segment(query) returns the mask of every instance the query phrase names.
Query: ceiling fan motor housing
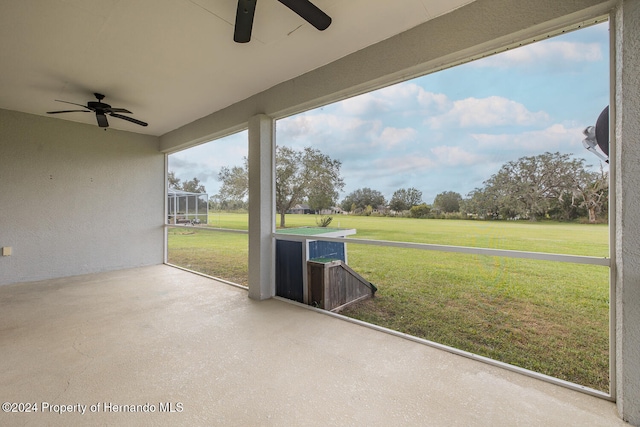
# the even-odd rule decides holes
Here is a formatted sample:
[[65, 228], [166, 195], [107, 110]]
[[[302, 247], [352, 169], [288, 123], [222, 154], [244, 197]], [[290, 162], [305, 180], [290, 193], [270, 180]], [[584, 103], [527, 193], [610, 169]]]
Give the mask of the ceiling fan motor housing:
[[92, 101], [91, 101], [87, 103], [87, 105], [90, 109], [99, 110], [105, 110], [111, 108], [111, 105], [100, 102]]

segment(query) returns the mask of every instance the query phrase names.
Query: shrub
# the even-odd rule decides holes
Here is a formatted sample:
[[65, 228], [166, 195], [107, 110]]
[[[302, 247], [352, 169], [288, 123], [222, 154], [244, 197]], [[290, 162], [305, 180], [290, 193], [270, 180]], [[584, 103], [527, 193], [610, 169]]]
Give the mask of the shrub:
[[414, 206], [410, 209], [410, 216], [414, 218], [426, 218], [429, 214], [431, 209], [430, 208], [426, 203], [422, 203], [422, 204]]
[[332, 222], [333, 218], [334, 217], [326, 215], [322, 215], [318, 218], [316, 218], [316, 224], [320, 227], [328, 227], [331, 222]]

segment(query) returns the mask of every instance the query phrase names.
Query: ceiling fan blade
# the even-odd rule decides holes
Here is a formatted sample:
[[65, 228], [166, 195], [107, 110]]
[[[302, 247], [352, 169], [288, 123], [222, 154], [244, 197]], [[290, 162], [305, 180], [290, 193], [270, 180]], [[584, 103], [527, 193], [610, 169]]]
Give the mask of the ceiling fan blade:
[[122, 113], [133, 114], [132, 112], [124, 108], [116, 108], [112, 107], [105, 110], [106, 111], [112, 113]]
[[126, 116], [121, 115], [116, 113], [111, 113], [110, 116], [126, 120], [139, 125], [144, 126], [148, 126], [148, 123]]
[[277, 0], [286, 6], [319, 30], [324, 30], [329, 27], [332, 21], [331, 17], [330, 17], [320, 9], [308, 0]]
[[92, 112], [88, 110], [63, 110], [61, 111], [51, 111], [46, 113], [49, 114], [56, 114], [61, 113], [78, 112]]
[[234, 41], [238, 43], [246, 43], [250, 41], [257, 0], [238, 0], [234, 33]]
[[88, 109], [92, 110], [88, 106], [72, 102], [60, 100], [55, 100], [55, 101], [69, 104], [78, 106]]
[[109, 126], [106, 116], [104, 113], [96, 113], [96, 116], [99, 127], [105, 127], [105, 128]]

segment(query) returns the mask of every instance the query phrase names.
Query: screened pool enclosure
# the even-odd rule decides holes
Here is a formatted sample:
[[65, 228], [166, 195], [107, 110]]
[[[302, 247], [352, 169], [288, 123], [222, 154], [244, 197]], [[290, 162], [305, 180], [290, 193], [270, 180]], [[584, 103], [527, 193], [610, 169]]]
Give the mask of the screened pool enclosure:
[[167, 193], [167, 206], [168, 224], [208, 224], [208, 193], [197, 193], [174, 189], [169, 189]]

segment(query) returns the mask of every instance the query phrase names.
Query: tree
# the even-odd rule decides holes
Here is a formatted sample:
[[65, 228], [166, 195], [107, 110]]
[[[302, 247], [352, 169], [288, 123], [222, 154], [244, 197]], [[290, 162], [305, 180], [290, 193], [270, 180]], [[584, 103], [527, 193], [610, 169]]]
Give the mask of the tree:
[[221, 200], [218, 194], [209, 197], [209, 208], [213, 210], [225, 210], [229, 211], [240, 210], [247, 210], [248, 206], [246, 201], [242, 200], [237, 200], [229, 199]]
[[459, 193], [451, 191], [446, 191], [437, 195], [434, 200], [434, 207], [443, 212], [447, 213], [456, 212], [460, 212], [460, 204], [462, 200], [462, 197]]
[[315, 149], [306, 146], [301, 152], [289, 147], [280, 146], [276, 147], [276, 209], [280, 216], [280, 226], [285, 228], [285, 213], [295, 205], [302, 202], [306, 198], [311, 198], [318, 207], [329, 207], [334, 204], [338, 196], [338, 191], [344, 187], [344, 183], [340, 174], [341, 161], [334, 160]]
[[427, 204], [423, 203], [418, 205], [414, 206], [410, 209], [410, 213], [411, 217], [416, 218], [426, 218], [429, 214], [431, 209], [430, 208]]
[[171, 171], [168, 174], [168, 184], [169, 188], [191, 192], [196, 193], [206, 193], [206, 189], [199, 179], [195, 176], [192, 180], [186, 181], [182, 181], [175, 176], [175, 172]]
[[[340, 172], [341, 162], [330, 158], [319, 151], [310, 147], [299, 150], [282, 146], [276, 146], [276, 181], [275, 185], [276, 195], [276, 210], [280, 215], [280, 226], [285, 228], [285, 214], [294, 206], [306, 200], [314, 204], [316, 209], [320, 209], [334, 205], [340, 191], [344, 185]], [[222, 168], [218, 176], [222, 183], [220, 194], [221, 200], [244, 200], [248, 192], [248, 162], [245, 157], [244, 166], [237, 166], [230, 168]]]
[[538, 156], [526, 157], [505, 163], [498, 172], [485, 181], [483, 188], [477, 188], [468, 194], [462, 205], [465, 212], [475, 214], [482, 218], [528, 218], [533, 221], [541, 217], [548, 217], [566, 220], [573, 219], [580, 215], [588, 214], [590, 223], [596, 222], [598, 213], [606, 210], [608, 202], [608, 177], [601, 167], [600, 173], [589, 171], [584, 159], [570, 159], [571, 154], [547, 153]]
[[223, 205], [231, 203], [246, 202], [248, 194], [248, 161], [245, 156], [243, 159], [243, 166], [222, 167], [218, 175], [218, 180], [222, 182], [222, 185], [218, 193], [218, 198], [221, 204]]
[[168, 184], [169, 188], [176, 189], [180, 189], [181, 187], [181, 180], [175, 176], [175, 172], [169, 170], [168, 175]]
[[552, 201], [548, 214], [552, 219], [563, 221], [567, 221], [574, 220], [581, 216], [587, 216], [588, 214], [587, 210], [580, 207], [575, 193], [571, 191], [565, 190], [560, 195], [556, 201]]
[[498, 217], [500, 209], [499, 199], [499, 195], [492, 191], [492, 189], [486, 187], [484, 188], [477, 188], [470, 192], [462, 203], [462, 208], [465, 213], [477, 215], [478, 218], [483, 219], [494, 219]]
[[[574, 180], [573, 185], [574, 187], [572, 204], [588, 209], [588, 215], [589, 223], [597, 223], [597, 215], [601, 212], [608, 201], [608, 173], [604, 171], [601, 164], [600, 173], [583, 170], [574, 176]], [[576, 203], [576, 195], [579, 202]]]
[[206, 190], [204, 186], [197, 177], [195, 177], [191, 180], [182, 182], [182, 190], [194, 193], [206, 193]]
[[318, 212], [319, 211], [330, 208], [334, 205], [337, 197], [337, 193], [335, 192], [331, 193], [325, 192], [320, 189], [312, 189], [310, 194], [307, 199], [307, 203], [312, 211]]
[[573, 190], [572, 186], [574, 179], [583, 169], [584, 160], [570, 160], [569, 154], [553, 153], [548, 152], [537, 156], [525, 157], [504, 164], [499, 171], [485, 182], [485, 190], [498, 196], [501, 216], [512, 216], [519, 215], [534, 221], [538, 218], [546, 215], [551, 206], [552, 201], [558, 199], [565, 189]]
[[422, 192], [412, 187], [407, 189], [399, 189], [394, 192], [391, 199], [390, 204], [390, 208], [395, 211], [404, 211], [408, 210], [412, 207], [422, 203]]
[[383, 205], [385, 205], [385, 199], [381, 192], [367, 188], [362, 188], [354, 191], [345, 197], [341, 204], [342, 209], [346, 211], [354, 211], [358, 209], [365, 210], [367, 206], [376, 207]]

